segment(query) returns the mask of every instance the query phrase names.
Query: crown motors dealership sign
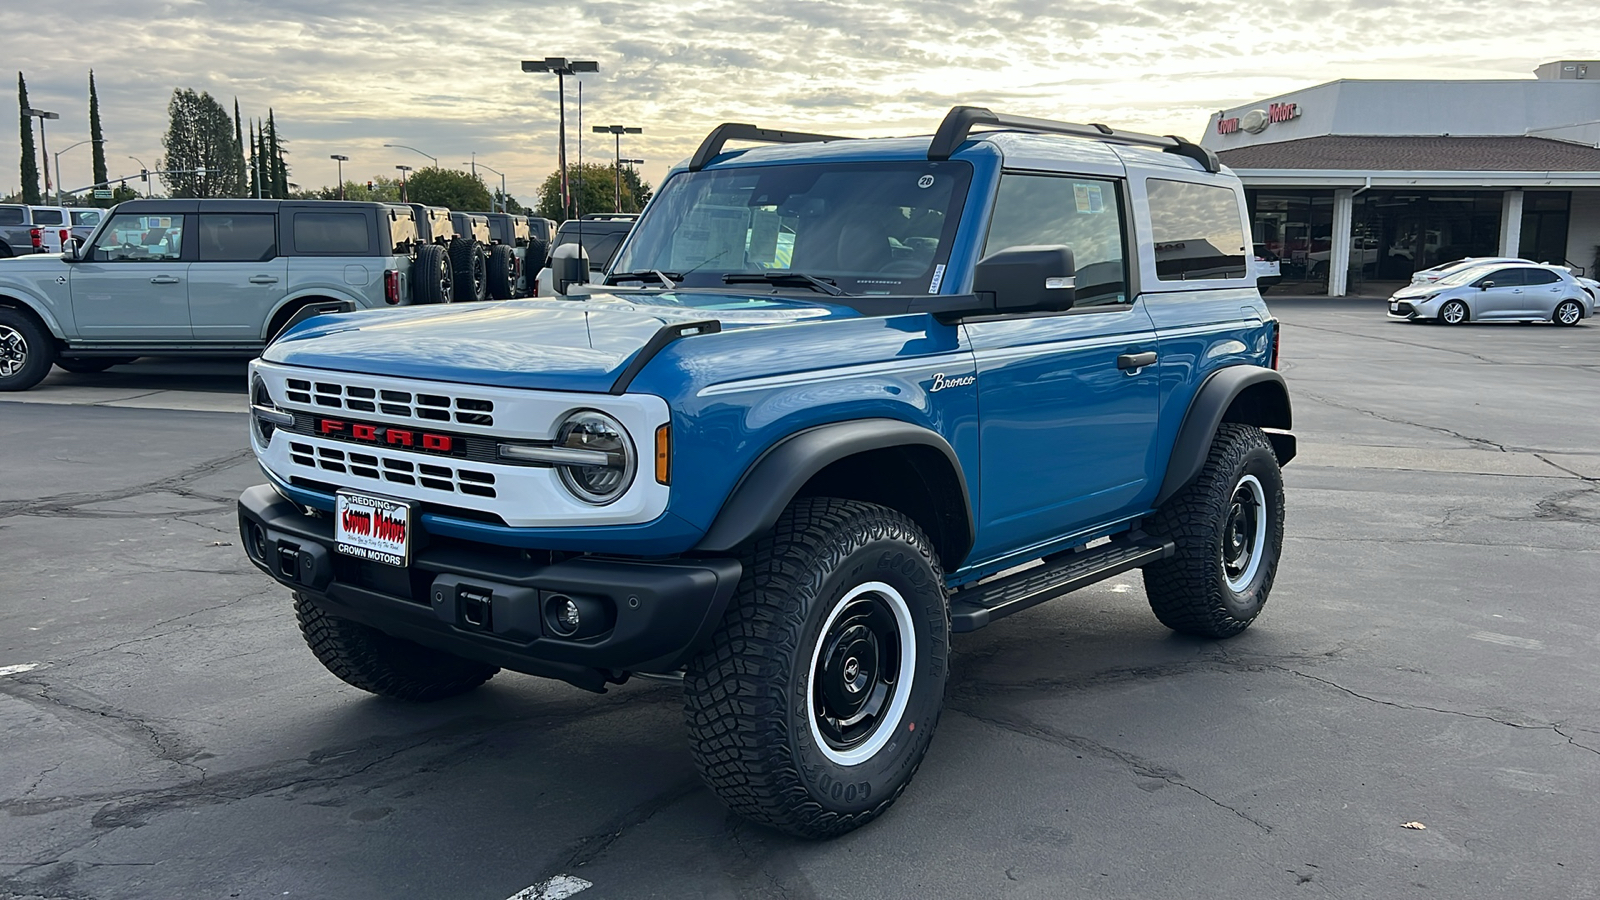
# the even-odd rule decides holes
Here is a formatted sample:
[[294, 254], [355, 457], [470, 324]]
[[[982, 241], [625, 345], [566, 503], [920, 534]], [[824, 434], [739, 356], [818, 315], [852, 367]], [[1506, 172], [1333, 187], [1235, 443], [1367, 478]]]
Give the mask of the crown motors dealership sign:
[[1286, 122], [1302, 115], [1297, 103], [1273, 103], [1266, 109], [1254, 109], [1241, 116], [1219, 119], [1217, 123], [1217, 132], [1222, 135], [1233, 134], [1241, 130], [1253, 134], [1259, 134], [1272, 124]]

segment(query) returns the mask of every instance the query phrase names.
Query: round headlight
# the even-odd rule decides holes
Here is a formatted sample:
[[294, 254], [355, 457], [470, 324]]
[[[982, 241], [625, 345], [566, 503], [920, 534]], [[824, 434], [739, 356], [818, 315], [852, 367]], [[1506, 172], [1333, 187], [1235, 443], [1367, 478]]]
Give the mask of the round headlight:
[[602, 505], [612, 502], [623, 494], [631, 484], [636, 470], [637, 456], [632, 440], [623, 426], [614, 418], [594, 410], [583, 410], [570, 414], [562, 423], [557, 432], [556, 446], [567, 449], [604, 452], [609, 459], [605, 464], [587, 465], [557, 465], [561, 480], [574, 495], [587, 503]]

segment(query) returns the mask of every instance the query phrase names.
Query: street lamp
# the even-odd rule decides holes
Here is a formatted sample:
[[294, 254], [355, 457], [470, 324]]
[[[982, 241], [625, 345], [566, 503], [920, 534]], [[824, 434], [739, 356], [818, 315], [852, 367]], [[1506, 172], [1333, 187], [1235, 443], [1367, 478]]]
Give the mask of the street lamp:
[[386, 148], [398, 148], [410, 150], [428, 158], [433, 162], [434, 167], [438, 167], [438, 162], [437, 158], [418, 149], [407, 145], [385, 143], [382, 146]]
[[642, 134], [642, 128], [636, 127], [627, 127], [620, 125], [610, 125], [600, 126], [592, 126], [592, 131], [596, 133], [611, 133], [615, 138], [615, 168], [616, 172], [615, 203], [615, 212], [620, 213], [621, 185], [621, 168], [620, 139], [622, 134]]
[[[36, 108], [28, 108], [23, 110], [23, 114], [30, 117], [37, 117], [40, 121], [40, 135], [41, 151], [45, 164], [45, 196], [49, 195], [52, 189], [49, 159], [46, 139], [45, 120], [59, 120], [59, 113], [51, 112]], [[59, 170], [56, 178], [59, 180]]]
[[64, 204], [61, 182], [60, 169], [60, 161], [59, 157], [64, 153], [69, 151], [80, 145], [88, 143], [103, 143], [104, 139], [85, 139], [54, 153], [56, 174], [56, 192], [57, 206], [63, 206]]
[[486, 169], [500, 176], [502, 184], [500, 195], [500, 212], [505, 212], [507, 208], [506, 201], [506, 181], [504, 173], [486, 164], [478, 163], [474, 160], [470, 164], [475, 168], [480, 167]]
[[401, 172], [401, 203], [408, 202], [406, 184], [406, 173], [413, 170], [412, 167], [404, 165], [396, 165], [395, 168]]
[[560, 184], [563, 207], [563, 218], [570, 213], [571, 201], [565, 142], [564, 76], [599, 72], [598, 62], [551, 57], [543, 60], [525, 60], [520, 63], [523, 72], [555, 73], [558, 77], [559, 115], [559, 154], [558, 165], [561, 173]]
[[339, 198], [341, 201], [345, 199], [345, 192], [344, 181], [342, 175], [342, 162], [350, 160], [346, 155], [333, 154], [329, 157], [337, 162], [338, 170]]

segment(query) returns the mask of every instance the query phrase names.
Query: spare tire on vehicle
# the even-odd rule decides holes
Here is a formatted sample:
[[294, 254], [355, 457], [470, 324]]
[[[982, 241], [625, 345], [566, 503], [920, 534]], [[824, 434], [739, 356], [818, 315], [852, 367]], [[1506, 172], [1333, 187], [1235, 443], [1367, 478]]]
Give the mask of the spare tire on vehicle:
[[544, 268], [548, 261], [549, 246], [547, 241], [539, 238], [531, 238], [527, 245], [524, 260], [524, 267], [529, 283], [529, 290], [531, 294], [534, 278], [540, 269]]
[[455, 302], [481, 301], [488, 298], [485, 257], [475, 239], [457, 237], [450, 242], [449, 251], [451, 266], [455, 276], [454, 297]]
[[414, 304], [434, 304], [451, 302], [454, 286], [454, 280], [450, 259], [444, 248], [435, 244], [422, 244], [417, 251], [417, 257], [413, 264], [411, 277]]
[[503, 244], [497, 244], [490, 247], [487, 269], [489, 294], [496, 300], [506, 300], [515, 297], [516, 275], [516, 260], [512, 248]]

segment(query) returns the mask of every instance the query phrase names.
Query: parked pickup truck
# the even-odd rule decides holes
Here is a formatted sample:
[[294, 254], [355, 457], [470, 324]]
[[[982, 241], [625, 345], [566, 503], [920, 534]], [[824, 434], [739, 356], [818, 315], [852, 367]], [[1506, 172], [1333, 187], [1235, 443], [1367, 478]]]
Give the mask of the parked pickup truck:
[[[938, 727], [950, 665], [950, 637], [1135, 568], [1157, 620], [1180, 633], [1220, 639], [1241, 633], [1262, 613], [1278, 571], [1285, 503], [1281, 466], [1295, 456], [1289, 394], [1277, 370], [1278, 326], [1255, 287], [1243, 186], [1208, 150], [1187, 141], [955, 107], [931, 138], [847, 139], [725, 124], [669, 175], [596, 286], [559, 276], [563, 297], [313, 317], [286, 331], [250, 368], [250, 443], [268, 480], [239, 498], [239, 528], [248, 559], [287, 589], [308, 647], [335, 676], [372, 693], [422, 702], [464, 694], [505, 668], [601, 691], [636, 674], [681, 679], [691, 754], [705, 782], [734, 812], [801, 837], [837, 836], [881, 815], [908, 786]], [[1156, 259], [1155, 246], [1201, 240], [1205, 251]], [[728, 140], [783, 143], [727, 152]]]

